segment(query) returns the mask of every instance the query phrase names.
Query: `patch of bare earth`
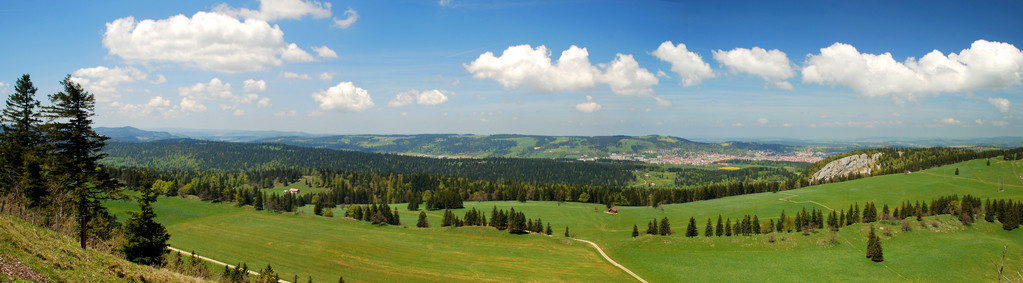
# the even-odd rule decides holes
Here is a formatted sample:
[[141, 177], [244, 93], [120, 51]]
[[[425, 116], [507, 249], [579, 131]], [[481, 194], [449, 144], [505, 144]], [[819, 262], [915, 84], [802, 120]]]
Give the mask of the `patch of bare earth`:
[[4, 257], [0, 257], [0, 273], [12, 279], [17, 279], [38, 282], [46, 282], [46, 279], [29, 267], [23, 264], [19, 261], [12, 260]]

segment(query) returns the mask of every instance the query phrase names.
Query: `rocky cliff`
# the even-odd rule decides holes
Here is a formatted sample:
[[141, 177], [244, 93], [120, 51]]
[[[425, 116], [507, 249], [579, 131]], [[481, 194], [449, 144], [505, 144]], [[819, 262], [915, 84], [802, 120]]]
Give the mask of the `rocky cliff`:
[[880, 167], [877, 162], [883, 153], [876, 153], [870, 156], [865, 154], [854, 155], [842, 158], [831, 162], [827, 164], [821, 169], [814, 174], [811, 180], [814, 183], [819, 183], [822, 181], [827, 181], [839, 176], [847, 176], [851, 174], [862, 174], [867, 175], [871, 173], [873, 169]]

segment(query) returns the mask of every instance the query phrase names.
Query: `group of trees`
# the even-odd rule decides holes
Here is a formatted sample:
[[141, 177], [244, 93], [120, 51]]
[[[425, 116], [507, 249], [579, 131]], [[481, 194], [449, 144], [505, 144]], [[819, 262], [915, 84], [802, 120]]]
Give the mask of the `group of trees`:
[[[654, 219], [649, 222], [647, 227], [646, 234], [653, 235], [670, 236], [673, 232], [670, 225], [670, 221], [667, 217], [663, 217], [658, 223], [658, 219]], [[639, 236], [638, 235], [635, 224], [634, 224], [634, 230], [633, 237]]]
[[388, 204], [384, 203], [382, 204], [360, 205], [350, 205], [344, 216], [359, 220], [366, 221], [375, 224], [400, 225], [400, 216], [396, 207], [392, 210]]
[[1023, 202], [1002, 199], [993, 201], [989, 199], [985, 201], [984, 208], [984, 220], [990, 223], [997, 221], [1002, 224], [1004, 230], [1010, 231], [1019, 227], [1023, 222]]
[[783, 182], [797, 175], [783, 168], [776, 167], [752, 166], [735, 170], [699, 169], [701, 168], [671, 168], [667, 170], [673, 172], [677, 172], [674, 182], [676, 186], [683, 187], [692, 187], [705, 186], [717, 183], [734, 183], [743, 182], [748, 183], [758, 181]]
[[[520, 211], [516, 212], [512, 207], [507, 213], [502, 209], [497, 209], [495, 205], [492, 211], [490, 220], [488, 221], [483, 211], [479, 211], [474, 208], [467, 210], [463, 218], [459, 218], [453, 214], [450, 209], [445, 209], [442, 219], [442, 227], [481, 226], [488, 226], [493, 227], [499, 230], [508, 230], [508, 232], [514, 234], [537, 233], [543, 233], [547, 235], [552, 235], [551, 225], [547, 222], [546, 229], [541, 217], [534, 220], [526, 217], [524, 213]], [[427, 224], [419, 227], [428, 227], [428, 222], [424, 211], [420, 215], [420, 222], [426, 222]]]
[[28, 74], [19, 78], [15, 86], [15, 92], [8, 97], [0, 119], [0, 212], [31, 219], [34, 224], [52, 228], [59, 232], [75, 230], [81, 247], [86, 249], [91, 239], [106, 239], [118, 233], [123, 233], [124, 243], [118, 248], [130, 262], [160, 266], [164, 261], [166, 243], [170, 236], [162, 225], [156, 222], [152, 203], [156, 201], [158, 187], [131, 187], [139, 190], [138, 204], [140, 211], [129, 211], [129, 217], [123, 228], [101, 203], [106, 199], [127, 199], [121, 184], [109, 174], [100, 163], [106, 155], [101, 152], [108, 138], [97, 134], [92, 128], [95, 111], [95, 97], [68, 76], [61, 81], [62, 91], [49, 95], [49, 105], [44, 106], [35, 97], [37, 90]]

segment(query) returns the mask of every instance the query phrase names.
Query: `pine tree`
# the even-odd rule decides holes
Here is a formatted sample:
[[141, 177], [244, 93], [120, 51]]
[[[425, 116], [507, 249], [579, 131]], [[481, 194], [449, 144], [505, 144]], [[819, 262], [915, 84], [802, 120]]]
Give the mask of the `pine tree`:
[[639, 236], [638, 225], [634, 224], [634, 228], [632, 233], [632, 237], [637, 237]]
[[985, 201], [984, 210], [985, 214], [984, 218], [986, 222], [992, 223], [994, 220], [994, 216], [995, 212], [992, 207], [992, 204], [989, 198]]
[[776, 231], [780, 233], [781, 232], [783, 232], [784, 228], [784, 224], [783, 224], [786, 219], [785, 211], [783, 209], [777, 223], [777, 227]]
[[871, 260], [875, 262], [883, 262], [883, 252], [880, 241], [878, 237], [875, 233], [873, 226], [872, 225], [868, 237], [867, 252], [866, 257]]
[[151, 188], [140, 190], [141, 194], [138, 200], [138, 205], [141, 211], [128, 211], [129, 217], [125, 223], [124, 230], [125, 241], [120, 249], [124, 253], [127, 260], [141, 264], [158, 266], [162, 264], [164, 260], [164, 255], [167, 251], [167, 242], [170, 236], [167, 232], [165, 227], [155, 221], [156, 215], [151, 204], [157, 200], [157, 193]]
[[725, 236], [732, 236], [732, 227], [731, 223], [730, 218], [726, 220], [725, 229], [724, 227], [725, 232]]
[[658, 232], [657, 221], [655, 220], [650, 220], [652, 221], [648, 222], [648, 228], [646, 233], [652, 235], [656, 235]]
[[49, 95], [52, 105], [44, 109], [50, 121], [49, 126], [51, 139], [56, 148], [57, 167], [54, 173], [58, 174], [58, 185], [68, 192], [78, 218], [80, 245], [84, 250], [87, 241], [90, 221], [100, 213], [107, 213], [102, 205], [102, 200], [123, 198], [120, 185], [101, 168], [98, 161], [107, 155], [101, 152], [109, 138], [98, 134], [93, 130], [91, 117], [94, 115], [95, 101], [94, 95], [86, 91], [68, 75], [61, 83], [64, 87], [64, 91]]
[[753, 225], [752, 229], [754, 234], [760, 234], [761, 232], [761, 224], [759, 219], [757, 215], [754, 215], [753, 217], [753, 221], [752, 225]]
[[425, 211], [421, 211], [418, 217], [417, 227], [422, 228], [427, 228], [429, 227], [429, 223], [426, 212]]
[[[20, 185], [22, 194], [28, 202], [28, 207], [42, 206], [48, 192], [44, 183], [41, 166], [45, 157], [43, 146], [45, 142], [41, 127], [40, 102], [34, 98], [37, 91], [32, 82], [29, 75], [25, 74], [15, 83], [15, 92], [8, 97], [5, 108], [0, 117], [0, 139], [4, 146], [0, 152], [0, 156], [3, 166], [9, 175], [14, 176], [21, 180], [15, 185]], [[4, 182], [4, 184], [0, 184], [0, 195], [6, 195], [8, 183]]]
[[705, 237], [709, 237], [715, 234], [714, 233], [714, 232], [711, 218], [708, 218], [707, 224], [706, 224], [704, 233]]
[[442, 226], [440, 227], [445, 227], [452, 226], [454, 217], [452, 211], [451, 213], [450, 209], [445, 209], [445, 211], [442, 217]]
[[255, 195], [255, 199], [253, 205], [255, 209], [255, 210], [260, 211], [264, 209], [264, 205], [265, 193], [256, 191]]
[[566, 226], [564, 234], [565, 237], [570, 237], [569, 229], [568, 226]]
[[694, 217], [691, 217], [688, 225], [687, 228], [686, 236], [689, 237], [694, 237], [698, 235], [698, 230], [697, 230]]
[[718, 236], [719, 237], [724, 235], [724, 228], [722, 220], [723, 220], [721, 215], [719, 213], [719, 217], [717, 221], [715, 232], [716, 236]]
[[545, 230], [545, 234], [549, 236], [552, 235], [552, 230], [549, 222], [548, 222]]
[[954, 172], [954, 175], [958, 176], [959, 174], [959, 170], [957, 167]]
[[671, 228], [670, 223], [667, 217], [666, 217], [662, 219], [659, 227], [659, 231], [660, 235], [664, 236], [671, 235]]

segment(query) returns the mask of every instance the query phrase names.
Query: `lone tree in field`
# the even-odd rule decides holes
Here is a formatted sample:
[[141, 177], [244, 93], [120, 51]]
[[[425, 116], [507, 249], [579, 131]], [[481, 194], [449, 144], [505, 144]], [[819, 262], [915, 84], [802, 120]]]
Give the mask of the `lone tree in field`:
[[691, 217], [688, 225], [687, 228], [686, 236], [689, 237], [695, 237], [698, 235], [698, 231], [696, 227], [695, 220], [695, 218]]
[[632, 232], [632, 237], [637, 237], [639, 236], [638, 225], [634, 224], [634, 228]]
[[874, 229], [872, 225], [868, 237], [868, 241], [866, 255], [867, 258], [875, 262], [880, 262], [884, 261], [883, 255], [883, 251], [881, 246], [880, 241]]
[[156, 215], [151, 204], [157, 200], [158, 193], [151, 188], [145, 188], [140, 191], [141, 195], [138, 200], [138, 206], [142, 212], [128, 211], [129, 217], [125, 223], [124, 232], [125, 242], [121, 248], [125, 255], [127, 260], [135, 263], [158, 266], [162, 264], [164, 259], [164, 255], [167, 251], [167, 242], [170, 236], [167, 232], [165, 227], [154, 220]]
[[419, 215], [417, 224], [416, 226], [420, 228], [428, 228], [429, 226], [429, 222], [426, 215], [425, 211], [421, 211]]
[[91, 117], [94, 115], [95, 101], [94, 95], [86, 91], [68, 75], [61, 83], [64, 87], [64, 91], [49, 95], [52, 105], [45, 108], [46, 115], [50, 122], [49, 127], [51, 139], [55, 146], [56, 167], [54, 173], [58, 175], [57, 180], [58, 185], [67, 192], [75, 208], [79, 224], [80, 244], [82, 248], [86, 247], [90, 222], [97, 215], [107, 213], [100, 201], [110, 199], [118, 199], [123, 198], [118, 182], [106, 174], [97, 162], [107, 155], [101, 152], [109, 138], [98, 134], [93, 130]]
[[568, 226], [566, 226], [564, 234], [565, 237], [570, 237], [569, 229]]

